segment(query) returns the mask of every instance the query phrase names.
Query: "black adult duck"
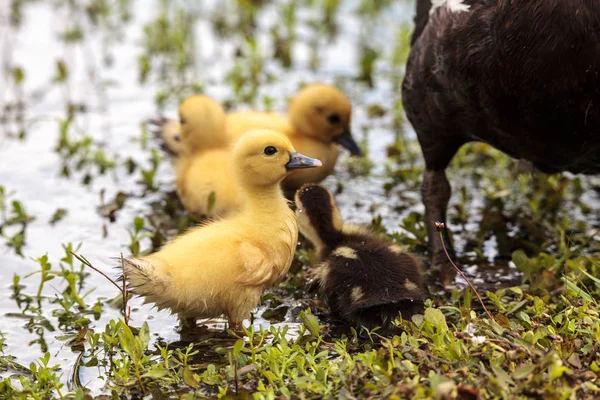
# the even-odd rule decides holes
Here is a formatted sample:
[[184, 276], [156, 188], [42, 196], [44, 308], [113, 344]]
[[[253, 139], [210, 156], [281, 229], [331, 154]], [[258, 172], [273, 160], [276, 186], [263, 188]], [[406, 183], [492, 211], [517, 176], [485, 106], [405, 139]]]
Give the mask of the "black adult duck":
[[[412, 48], [403, 85], [403, 99], [407, 115], [417, 134], [426, 163], [422, 192], [433, 265], [448, 265], [439, 238], [435, 231], [434, 221], [444, 221], [451, 188], [444, 172], [456, 152], [465, 143], [471, 141], [486, 142], [514, 158], [527, 160], [544, 173], [570, 172], [588, 174], [600, 174], [600, 0], [461, 0], [417, 0], [416, 28], [412, 38]], [[445, 240], [452, 252], [446, 233]]]

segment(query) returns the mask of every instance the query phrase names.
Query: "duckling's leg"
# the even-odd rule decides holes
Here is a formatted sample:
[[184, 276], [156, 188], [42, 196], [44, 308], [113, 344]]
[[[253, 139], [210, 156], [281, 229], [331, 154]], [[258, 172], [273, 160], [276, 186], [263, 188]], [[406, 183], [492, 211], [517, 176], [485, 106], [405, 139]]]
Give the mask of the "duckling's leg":
[[225, 315], [226, 313], [228, 320], [229, 328], [241, 335], [245, 335], [242, 322], [247, 319], [250, 319], [252, 314], [252, 310], [257, 306], [261, 298], [263, 290], [263, 286], [244, 286], [234, 293], [231, 301], [226, 309]]
[[197, 328], [196, 319], [197, 321], [196, 317], [192, 317], [186, 316], [180, 314], [179, 316], [181, 327], [182, 329], [187, 330], [193, 329]]
[[305, 272], [305, 277], [308, 283], [307, 288], [308, 292], [313, 292], [319, 288], [322, 284], [322, 283], [326, 281], [329, 271], [329, 267], [326, 262], [320, 265], [309, 269]]
[[243, 326], [242, 321], [233, 321], [235, 320], [228, 319], [228, 323], [229, 329], [233, 330], [236, 334], [244, 336], [245, 332]]

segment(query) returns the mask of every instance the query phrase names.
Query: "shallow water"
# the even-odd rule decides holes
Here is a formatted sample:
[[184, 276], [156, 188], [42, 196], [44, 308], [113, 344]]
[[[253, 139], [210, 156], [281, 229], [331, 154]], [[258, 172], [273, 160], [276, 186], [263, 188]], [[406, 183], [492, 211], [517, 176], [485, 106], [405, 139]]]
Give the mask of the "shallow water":
[[[151, 214], [150, 203], [162, 201], [164, 193], [173, 190], [172, 171], [167, 160], [160, 164], [157, 175], [160, 192], [143, 195], [139, 170], [130, 176], [122, 165], [100, 176], [96, 167], [91, 167], [92, 182], [87, 186], [81, 183], [85, 173], [74, 171], [68, 179], [60, 175], [63, 161], [55, 151], [59, 136], [59, 120], [64, 119], [67, 102], [85, 105], [86, 112], [75, 117], [76, 128], [93, 138], [110, 158], [115, 157], [120, 164], [130, 157], [145, 169], [150, 165], [150, 149], [158, 145], [150, 141], [146, 150], [139, 143], [142, 122], [158, 113], [153, 96], [160, 89], [158, 80], [142, 85], [138, 83], [137, 56], [142, 52], [143, 26], [155, 16], [159, 2], [132, 1], [132, 20], [123, 25], [120, 39], [107, 45], [107, 35], [114, 31], [90, 28], [84, 41], [76, 45], [66, 45], [57, 39], [61, 27], [72, 22], [72, 14], [47, 2], [35, 2], [24, 7], [23, 24], [18, 30], [8, 27], [9, 9], [1, 10], [2, 67], [20, 65], [25, 72], [24, 91], [27, 131], [24, 141], [8, 136], [17, 126], [10, 122], [3, 124], [4, 134], [0, 135], [0, 184], [36, 219], [27, 225], [22, 258], [9, 247], [0, 246], [0, 330], [6, 337], [6, 353], [15, 355], [24, 366], [41, 356], [41, 344], [29, 345], [42, 334], [55, 363], [63, 365], [65, 379], [78, 354], [65, 345], [60, 329], [27, 329], [26, 320], [14, 316], [19, 310], [13, 299], [11, 286], [13, 274], [25, 275], [39, 269], [34, 259], [47, 253], [54, 266], [64, 255], [62, 243], [82, 244], [78, 251], [100, 269], [110, 274], [120, 253], [127, 255], [133, 217]], [[320, 46], [321, 66], [314, 72], [308, 68], [310, 53], [305, 43], [294, 48], [294, 67], [288, 72], [271, 60], [265, 65], [278, 79], [260, 86], [260, 93], [275, 98], [275, 109], [283, 109], [286, 97], [294, 93], [301, 82], [321, 80], [338, 83], [354, 104], [353, 133], [359, 140], [368, 126], [368, 150], [374, 167], [368, 176], [352, 177], [345, 166], [345, 154], [335, 174], [323, 183], [334, 191], [343, 183], [343, 190], [336, 196], [343, 216], [348, 222], [367, 224], [378, 214], [383, 218], [383, 226], [390, 232], [398, 232], [400, 221], [412, 211], [423, 212], [417, 184], [397, 184], [387, 197], [383, 187], [388, 181], [386, 147], [395, 141], [391, 112], [378, 119], [368, 118], [366, 106], [379, 103], [387, 108], [401, 95], [393, 90], [390, 77], [397, 73], [389, 61], [398, 26], [411, 21], [413, 7], [410, 2], [400, 3], [377, 17], [375, 24], [356, 14], [357, 1], [343, 2], [337, 40]], [[197, 74], [203, 82], [207, 93], [221, 101], [232, 100], [232, 90], [225, 80], [225, 72], [232, 68], [235, 45], [232, 40], [216, 38], [209, 17], [218, 2], [203, 2], [194, 29], [196, 36], [194, 59]], [[139, 325], [147, 319], [152, 333], [168, 342], [180, 340], [175, 330], [176, 318], [165, 312], [156, 312], [136, 299], [132, 316], [133, 324]], [[375, 67], [375, 85], [372, 89], [354, 79], [358, 73], [358, 46], [368, 26], [372, 31], [365, 36], [384, 53]], [[507, 264], [502, 270], [466, 265], [466, 273], [476, 277], [475, 282], [515, 282], [519, 275]], [[266, 55], [270, 45], [268, 29], [278, 18], [276, 4], [263, 7], [259, 18], [258, 39]], [[86, 289], [95, 288], [89, 298], [114, 298], [118, 293], [112, 285], [95, 272], [86, 278]], [[112, 223], [99, 212], [102, 192], [107, 203], [119, 192], [131, 194]], [[599, 206], [598, 181], [585, 177], [583, 202]], [[56, 59], [63, 59], [69, 67], [69, 86], [50, 83], [56, 75]], [[0, 102], [13, 102], [18, 91], [5, 70], [0, 85], [4, 89]], [[290, 296], [284, 300], [289, 307], [286, 320], [293, 324], [297, 309], [306, 305]], [[121, 316], [118, 310], [105, 306], [96, 327]], [[495, 238], [485, 240], [484, 252], [492, 264], [498, 251]], [[484, 203], [481, 193], [474, 191], [469, 204], [469, 210], [481, 209]], [[67, 210], [66, 217], [51, 227], [48, 222], [59, 207]], [[472, 213], [464, 232], [477, 229], [482, 216]], [[22, 280], [28, 293], [35, 293], [37, 277]], [[94, 373], [84, 373], [84, 380], [92, 387], [101, 387], [102, 381], [95, 381]], [[53, 308], [46, 306], [41, 313], [54, 325]], [[591, 230], [600, 226], [598, 215], [586, 218]], [[269, 325], [261, 316], [266, 307], [262, 306], [256, 314], [255, 324]], [[310, 17], [314, 10], [302, 8], [297, 16], [301, 20]], [[466, 244], [461, 233], [455, 236], [459, 254]], [[165, 113], [173, 117], [176, 112], [176, 102], [169, 102]], [[299, 22], [299, 36], [308, 35], [311, 28]], [[57, 291], [49, 282], [44, 293], [50, 297]], [[12, 236], [17, 228], [9, 226], [2, 234]], [[406, 137], [415, 137], [409, 126], [404, 124]], [[469, 177], [461, 177], [462, 185], [469, 185]], [[458, 203], [456, 191], [452, 203]]]

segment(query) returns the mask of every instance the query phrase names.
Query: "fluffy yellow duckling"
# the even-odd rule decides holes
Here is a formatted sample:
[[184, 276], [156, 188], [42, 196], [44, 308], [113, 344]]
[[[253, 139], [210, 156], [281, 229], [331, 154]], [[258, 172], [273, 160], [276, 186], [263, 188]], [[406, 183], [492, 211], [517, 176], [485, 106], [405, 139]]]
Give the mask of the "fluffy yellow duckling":
[[292, 170], [317, 167], [321, 165], [320, 161], [298, 154], [285, 136], [273, 131], [260, 130], [248, 133], [238, 142], [233, 151], [234, 176], [246, 196], [242, 208], [236, 213], [228, 217], [193, 229], [175, 239], [159, 251], [146, 257], [127, 259], [125, 265], [126, 277], [133, 293], [145, 297], [145, 301], [155, 303], [159, 309], [169, 308], [188, 324], [199, 318], [210, 318], [225, 314], [232, 328], [239, 329], [243, 320], [249, 317], [252, 309], [256, 307], [265, 288], [280, 280], [287, 272], [292, 261], [297, 242], [298, 233], [296, 219], [281, 191], [279, 184]]
[[275, 113], [259, 112], [237, 112], [227, 114], [226, 131], [233, 142], [250, 129], [263, 128], [274, 129], [286, 134], [299, 152], [318, 159], [322, 161], [323, 167], [318, 169], [299, 171], [287, 177], [283, 183], [284, 190], [294, 191], [305, 183], [312, 182], [316, 183], [321, 181], [333, 172], [339, 154], [336, 143], [345, 147], [354, 155], [362, 156], [362, 151], [353, 138], [350, 131], [351, 109], [351, 104], [346, 96], [333, 86], [320, 83], [308, 85], [299, 91], [290, 104], [287, 118]]
[[185, 99], [181, 104], [179, 108], [179, 115], [181, 127], [181, 140], [185, 148], [185, 153], [196, 153], [216, 148], [220, 148], [227, 147], [230, 143], [225, 135], [226, 118], [226, 114], [221, 104], [209, 97], [204, 95], [194, 95]]
[[176, 157], [188, 153], [193, 153], [207, 149], [227, 146], [229, 142], [225, 135], [225, 112], [222, 106], [215, 100], [205, 95], [192, 95], [183, 100], [179, 108], [179, 120], [161, 118], [148, 120], [150, 124], [155, 127], [155, 135], [162, 140], [161, 147], [169, 154]]
[[182, 142], [180, 134], [181, 128], [180, 121], [168, 119], [161, 118], [157, 119], [152, 119], [147, 122], [151, 125], [151, 130], [155, 137], [161, 140], [161, 148], [172, 157], [176, 157], [183, 152], [185, 147]]
[[[286, 178], [283, 183], [284, 190], [294, 191], [304, 183], [321, 181], [333, 172], [339, 153], [336, 143], [345, 147], [354, 155], [362, 156], [363, 152], [352, 137], [350, 129], [351, 111], [351, 104], [346, 96], [333, 86], [320, 83], [308, 85], [299, 91], [290, 104], [287, 117], [276, 113], [251, 111], [226, 113], [226, 140], [230, 143], [234, 143], [246, 132], [253, 129], [272, 129], [286, 134], [300, 153], [322, 160], [323, 168], [295, 172]], [[165, 124], [163, 131], [164, 142], [172, 153], [181, 153], [172, 126]], [[190, 136], [197, 132], [202, 145], [205, 131], [199, 118], [198, 128], [190, 128]], [[180, 109], [185, 108], [191, 113], [194, 106], [203, 106], [201, 101], [189, 102], [187, 98]], [[207, 98], [204, 96], [192, 96], [192, 98], [200, 97]], [[168, 144], [174, 142], [173, 146]]]
[[181, 128], [181, 142], [183, 146], [175, 162], [176, 187], [180, 200], [188, 211], [204, 215], [224, 215], [238, 209], [242, 205], [241, 190], [234, 177], [231, 147], [225, 134], [225, 112], [219, 103], [206, 96], [190, 96], [182, 103], [179, 109]]

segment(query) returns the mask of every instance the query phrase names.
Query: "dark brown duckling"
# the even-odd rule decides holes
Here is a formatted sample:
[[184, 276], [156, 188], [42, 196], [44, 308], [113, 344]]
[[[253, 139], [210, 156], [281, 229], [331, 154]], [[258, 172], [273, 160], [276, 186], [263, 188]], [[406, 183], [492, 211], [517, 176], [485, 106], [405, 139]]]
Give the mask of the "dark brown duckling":
[[368, 229], [350, 225], [344, 225], [332, 195], [325, 187], [315, 184], [305, 184], [296, 193], [295, 199], [297, 211], [299, 230], [315, 246], [321, 264], [312, 270], [312, 274], [318, 284], [320, 294], [326, 301], [334, 316], [357, 328], [365, 327], [370, 330], [380, 325], [382, 334], [389, 335], [398, 331], [393, 322], [400, 314], [404, 319], [408, 319], [414, 314], [421, 312], [425, 293], [420, 262], [413, 254], [406, 252], [399, 246], [390, 244]]

